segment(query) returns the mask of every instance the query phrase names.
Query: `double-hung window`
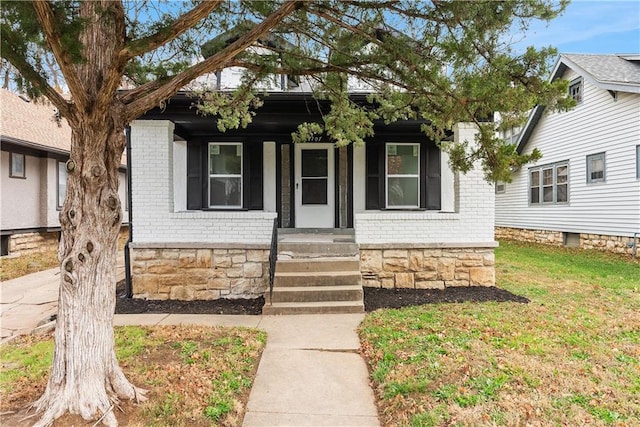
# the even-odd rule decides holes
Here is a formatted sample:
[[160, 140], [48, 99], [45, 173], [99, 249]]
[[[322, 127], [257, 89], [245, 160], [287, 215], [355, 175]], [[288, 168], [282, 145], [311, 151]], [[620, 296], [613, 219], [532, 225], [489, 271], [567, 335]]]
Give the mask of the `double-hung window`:
[[587, 174], [587, 182], [590, 183], [605, 182], [605, 152], [601, 153], [593, 154], [587, 156], [586, 164]]
[[420, 195], [419, 163], [420, 155], [420, 145], [413, 143], [391, 143], [386, 145], [386, 193], [387, 207], [392, 208], [418, 208]]
[[400, 210], [404, 209], [409, 210], [419, 209], [430, 210], [441, 210], [441, 167], [440, 163], [441, 153], [437, 145], [431, 141], [425, 141], [418, 143], [411, 141], [397, 142], [370, 141], [366, 145], [366, 173], [365, 210], [382, 210], [387, 209]]
[[209, 207], [216, 208], [241, 208], [243, 197], [243, 152], [241, 143], [209, 143]]
[[566, 162], [551, 164], [529, 169], [529, 201], [531, 205], [542, 204], [564, 203], [568, 202], [568, 163]]

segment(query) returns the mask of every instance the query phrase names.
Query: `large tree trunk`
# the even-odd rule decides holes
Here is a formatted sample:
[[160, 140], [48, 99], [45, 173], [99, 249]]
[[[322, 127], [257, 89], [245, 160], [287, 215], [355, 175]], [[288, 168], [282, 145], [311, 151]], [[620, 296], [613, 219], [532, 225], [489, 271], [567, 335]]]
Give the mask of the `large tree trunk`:
[[118, 425], [112, 407], [121, 399], [144, 399], [144, 391], [135, 387], [126, 379], [117, 362], [114, 348], [113, 323], [115, 304], [117, 238], [122, 219], [121, 204], [118, 195], [118, 169], [124, 146], [124, 128], [127, 118], [122, 104], [115, 100], [115, 93], [124, 70], [124, 62], [117, 57], [125, 42], [124, 11], [119, 1], [99, 0], [78, 3], [78, 16], [84, 20], [79, 40], [84, 47], [81, 61], [73, 60], [65, 51], [55, 24], [57, 18], [49, 3], [34, 2], [33, 6], [57, 56], [73, 98], [65, 115], [72, 130], [71, 155], [67, 165], [67, 192], [60, 218], [62, 232], [58, 255], [61, 265], [61, 278], [53, 364], [46, 390], [33, 407], [43, 416], [36, 425], [47, 426], [66, 412], [79, 415], [88, 420], [103, 417], [104, 425]]
[[121, 204], [118, 195], [118, 168], [124, 145], [124, 134], [115, 113], [106, 117], [81, 120], [77, 129], [73, 129], [71, 158], [67, 165], [67, 193], [60, 217], [62, 232], [58, 255], [61, 263], [61, 278], [53, 364], [47, 388], [43, 395], [34, 405], [37, 412], [43, 414], [37, 426], [46, 426], [65, 413], [78, 414], [87, 419], [98, 419], [104, 415], [103, 422], [108, 425], [117, 425], [112, 407], [121, 399], [144, 400], [144, 391], [131, 385], [118, 366], [114, 349], [113, 322], [115, 302], [117, 238], [122, 219]]

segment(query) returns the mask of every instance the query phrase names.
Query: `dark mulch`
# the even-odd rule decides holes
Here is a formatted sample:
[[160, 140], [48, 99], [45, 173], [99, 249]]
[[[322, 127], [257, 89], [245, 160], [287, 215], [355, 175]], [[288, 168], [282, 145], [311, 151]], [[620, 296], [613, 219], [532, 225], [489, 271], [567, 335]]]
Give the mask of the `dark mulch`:
[[506, 290], [495, 287], [450, 287], [443, 289], [398, 289], [364, 288], [364, 297], [365, 311], [370, 312], [382, 308], [400, 308], [410, 306], [429, 304], [442, 303], [483, 302], [493, 301], [498, 302], [509, 302], [526, 303], [530, 302], [527, 298], [516, 295]]
[[[500, 302], [506, 302], [529, 303], [528, 299], [495, 287], [452, 287], [441, 290], [437, 289], [418, 290], [414, 289], [392, 289], [364, 288], [364, 296], [365, 310], [369, 312], [382, 308], [399, 308], [418, 305], [440, 303], [481, 302], [493, 301]], [[263, 297], [255, 299], [228, 299], [185, 301], [173, 300], [150, 300], [126, 298], [124, 292], [124, 280], [118, 284], [116, 310], [116, 314], [161, 313], [206, 314], [229, 314], [260, 315], [265, 301]]]

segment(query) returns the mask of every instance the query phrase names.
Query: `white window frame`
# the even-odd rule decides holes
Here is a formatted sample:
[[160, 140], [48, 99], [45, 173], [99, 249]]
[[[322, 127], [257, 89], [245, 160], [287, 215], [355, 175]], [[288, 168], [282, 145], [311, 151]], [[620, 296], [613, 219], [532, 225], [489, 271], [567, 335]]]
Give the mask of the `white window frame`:
[[568, 89], [568, 96], [572, 98], [578, 104], [582, 103], [584, 94], [584, 87], [582, 78], [578, 78], [570, 82]]
[[[56, 196], [57, 194], [56, 206], [58, 210], [62, 209], [66, 195], [67, 183], [67, 178], [66, 163], [58, 160], [57, 165], [57, 179]], [[61, 188], [62, 181], [61, 177], [64, 177], [64, 186]]]
[[[420, 209], [420, 189], [421, 191], [420, 172], [421, 165], [420, 158], [420, 143], [403, 143], [387, 142], [385, 145], [385, 207], [388, 209], [396, 209], [400, 210], [405, 209]], [[389, 174], [388, 167], [389, 146], [412, 146], [417, 148], [417, 156], [418, 166], [416, 174]], [[389, 206], [389, 178], [415, 178], [417, 182], [417, 205], [397, 205]]]
[[[528, 179], [529, 179], [528, 192], [528, 201], [530, 206], [555, 205], [565, 205], [569, 203], [569, 162], [567, 161], [560, 162], [529, 168]], [[566, 185], [566, 200], [562, 201], [558, 201], [558, 186], [562, 185]], [[564, 167], [566, 168], [566, 181], [562, 183], [558, 183], [558, 169]], [[544, 187], [552, 187], [552, 201], [544, 201]], [[544, 184], [544, 172], [549, 170], [552, 170], [552, 180], [551, 184]], [[531, 192], [532, 188], [539, 188], [537, 202], [532, 201]], [[538, 182], [534, 182], [532, 176], [536, 171], [538, 174]]]
[[503, 181], [497, 181], [495, 184], [495, 194], [502, 194], [506, 193], [506, 183]]
[[[592, 154], [586, 156], [586, 180], [588, 184], [606, 182], [606, 156], [604, 151], [599, 153]], [[592, 168], [592, 162], [599, 159], [603, 160], [602, 161], [602, 178], [592, 178], [592, 173], [594, 172]]]
[[[210, 209], [243, 209], [244, 193], [244, 161], [243, 142], [209, 142], [208, 146], [207, 169], [208, 174], [207, 191], [207, 203]], [[211, 151], [213, 146], [228, 146], [230, 145], [240, 147], [240, 174], [211, 174]], [[215, 178], [240, 178], [240, 205], [211, 205], [211, 178]]]

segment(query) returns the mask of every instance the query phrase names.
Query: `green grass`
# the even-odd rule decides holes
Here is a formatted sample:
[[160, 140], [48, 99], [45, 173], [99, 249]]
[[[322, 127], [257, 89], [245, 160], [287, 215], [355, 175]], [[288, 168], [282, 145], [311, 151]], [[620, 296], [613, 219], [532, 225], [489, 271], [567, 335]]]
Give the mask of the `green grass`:
[[640, 369], [640, 264], [627, 258], [595, 252], [502, 242], [496, 253], [497, 286], [531, 299], [529, 304], [505, 303], [486, 303], [440, 304], [394, 310], [381, 310], [368, 314], [360, 329], [364, 352], [369, 361], [384, 425], [428, 426], [450, 425], [477, 426], [504, 425], [632, 425], [640, 416]]
[[[115, 327], [116, 353], [121, 366], [129, 379], [134, 384], [149, 389], [149, 401], [134, 407], [122, 424], [146, 426], [239, 425], [266, 338], [265, 332], [242, 328], [216, 328], [193, 326], [139, 327]], [[53, 356], [53, 338], [45, 336], [24, 336], [0, 348], [0, 413], [17, 411], [38, 398], [46, 383]], [[0, 426], [5, 422], [0, 416]]]

